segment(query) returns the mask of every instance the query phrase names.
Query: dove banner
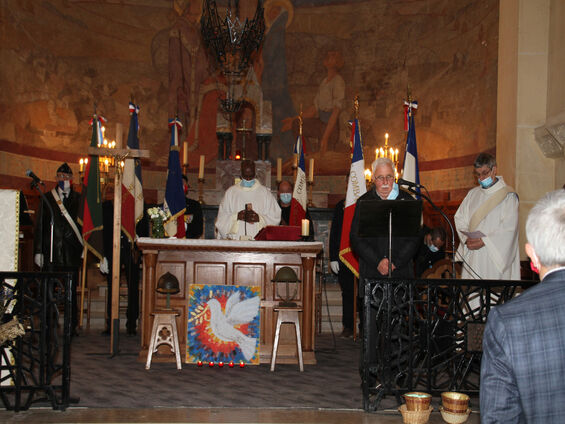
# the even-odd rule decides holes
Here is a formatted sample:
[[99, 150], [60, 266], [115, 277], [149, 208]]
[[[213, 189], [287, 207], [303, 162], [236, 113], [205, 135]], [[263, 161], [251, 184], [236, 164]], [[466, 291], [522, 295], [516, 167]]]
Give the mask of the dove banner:
[[236, 286], [192, 284], [190, 287], [187, 332], [187, 349], [186, 362], [190, 363], [207, 362], [242, 363], [259, 365], [260, 317], [260, 286]]

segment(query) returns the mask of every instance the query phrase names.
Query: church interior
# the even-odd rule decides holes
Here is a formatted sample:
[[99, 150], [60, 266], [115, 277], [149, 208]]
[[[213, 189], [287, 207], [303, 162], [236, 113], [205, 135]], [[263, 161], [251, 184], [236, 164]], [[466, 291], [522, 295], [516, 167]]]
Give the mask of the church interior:
[[[416, 0], [408, 2], [383, 0], [203, 0], [2, 0], [0, 8], [0, 189], [20, 191], [24, 195], [27, 220], [21, 223], [19, 271], [38, 271], [33, 262], [34, 225], [41, 198], [30, 184], [30, 169], [49, 191], [56, 183], [57, 170], [65, 161], [73, 171], [72, 188], [80, 193], [93, 133], [92, 116], [104, 116], [104, 140], [119, 149], [127, 147], [131, 102], [138, 106], [139, 147], [144, 202], [151, 206], [165, 202], [170, 151], [176, 151], [178, 164], [188, 180], [188, 197], [202, 203], [204, 222], [203, 242], [216, 238], [214, 222], [222, 196], [239, 176], [241, 159], [254, 160], [259, 180], [276, 196], [279, 181], [295, 182], [298, 163], [294, 150], [298, 133], [302, 135], [308, 198], [317, 241], [322, 242], [319, 271], [328, 274], [330, 225], [335, 205], [345, 197], [352, 158], [351, 121], [358, 118], [365, 169], [369, 169], [381, 149], [391, 150], [396, 172], [402, 176], [407, 145], [406, 103], [414, 115], [419, 181], [431, 199], [451, 220], [467, 192], [477, 185], [472, 163], [481, 151], [496, 156], [499, 173], [519, 196], [520, 259], [526, 263], [524, 224], [529, 211], [542, 194], [565, 185], [565, 51], [560, 44], [565, 36], [565, 0]], [[285, 407], [271, 412], [218, 405], [189, 412], [170, 407], [165, 414], [141, 407], [123, 412], [118, 408], [90, 413], [87, 408], [66, 417], [46, 409], [27, 416], [28, 422], [160, 422], [400, 422], [400, 414], [365, 414], [361, 407], [334, 411]], [[213, 54], [202, 27], [210, 2], [224, 15], [236, 3], [241, 20], [253, 21], [259, 2], [263, 9], [264, 26], [261, 45], [251, 55], [242, 81], [219, 71], [218, 64], [230, 61]], [[107, 282], [93, 257], [86, 270], [90, 297], [95, 305], [90, 332], [104, 330]], [[118, 167], [110, 153], [99, 162], [103, 198], [114, 199], [113, 183]], [[424, 203], [423, 222], [430, 227], [444, 225], [442, 215]], [[172, 147], [170, 119], [180, 121], [178, 137]], [[17, 413], [1, 411], [3, 422], [20, 422]], [[330, 332], [322, 317], [321, 336]], [[479, 414], [472, 414], [468, 422], [479, 422]], [[442, 422], [440, 415], [433, 415], [430, 422]]]

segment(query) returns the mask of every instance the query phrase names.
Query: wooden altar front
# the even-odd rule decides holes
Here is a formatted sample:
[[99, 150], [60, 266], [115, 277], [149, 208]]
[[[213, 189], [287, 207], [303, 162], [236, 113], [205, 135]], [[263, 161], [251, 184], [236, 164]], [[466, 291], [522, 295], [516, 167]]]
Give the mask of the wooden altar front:
[[[137, 244], [143, 253], [143, 289], [141, 319], [141, 343], [140, 360], [145, 361], [150, 340], [154, 310], [165, 308], [166, 296], [155, 291], [158, 279], [168, 271], [176, 276], [180, 284], [180, 292], [170, 298], [172, 308], [180, 312], [177, 321], [181, 351], [186, 350], [188, 297], [190, 284], [234, 285], [261, 286], [260, 323], [260, 363], [270, 363], [276, 324], [275, 308], [281, 299], [277, 296], [275, 284], [271, 281], [280, 268], [286, 266], [293, 268], [302, 283], [296, 301], [303, 309], [301, 321], [303, 358], [305, 364], [315, 364], [315, 333], [314, 329], [315, 305], [315, 285], [316, 261], [323, 248], [322, 242], [244, 241], [197, 239], [165, 239], [139, 238]], [[287, 328], [282, 332], [277, 357], [277, 363], [297, 363], [297, 355], [294, 328]], [[164, 359], [174, 362], [174, 355]], [[154, 357], [153, 361], [160, 360]]]

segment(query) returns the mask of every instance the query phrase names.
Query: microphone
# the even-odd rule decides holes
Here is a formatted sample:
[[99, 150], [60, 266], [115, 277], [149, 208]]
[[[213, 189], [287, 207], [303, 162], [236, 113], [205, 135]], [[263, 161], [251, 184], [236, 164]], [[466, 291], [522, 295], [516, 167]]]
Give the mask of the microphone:
[[36, 184], [39, 184], [44, 185], [43, 181], [29, 169], [25, 171], [26, 176], [27, 176], [33, 179]]
[[398, 186], [403, 185], [410, 187], [417, 188], [421, 188], [425, 186], [418, 184], [417, 184], [413, 182], [405, 180], [401, 178], [399, 178], [397, 182]]

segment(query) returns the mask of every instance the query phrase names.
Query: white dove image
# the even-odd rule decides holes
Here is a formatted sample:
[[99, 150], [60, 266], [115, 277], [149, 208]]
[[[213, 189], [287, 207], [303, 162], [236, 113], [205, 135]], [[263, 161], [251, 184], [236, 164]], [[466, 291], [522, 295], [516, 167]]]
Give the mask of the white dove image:
[[217, 338], [223, 341], [230, 342], [236, 342], [241, 349], [243, 354], [247, 361], [251, 360], [255, 353], [256, 342], [257, 338], [245, 336], [241, 331], [237, 330], [234, 326], [251, 322], [258, 313], [260, 301], [259, 297], [257, 296], [241, 301], [238, 292], [233, 292], [227, 300], [224, 315], [220, 303], [215, 299], [211, 299], [206, 303], [210, 311], [210, 326], [212, 331]]

